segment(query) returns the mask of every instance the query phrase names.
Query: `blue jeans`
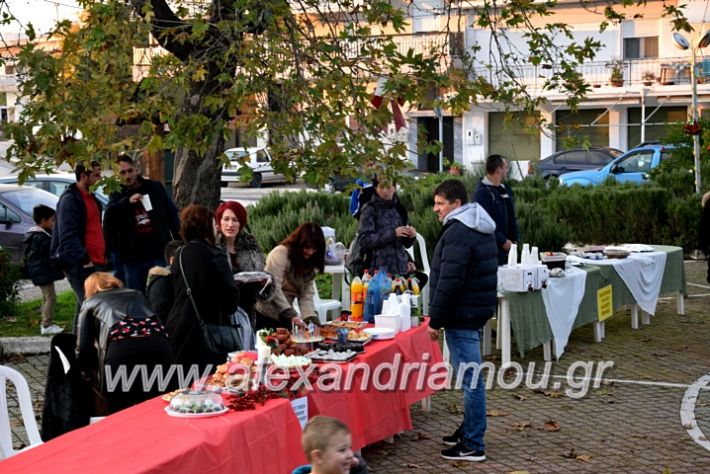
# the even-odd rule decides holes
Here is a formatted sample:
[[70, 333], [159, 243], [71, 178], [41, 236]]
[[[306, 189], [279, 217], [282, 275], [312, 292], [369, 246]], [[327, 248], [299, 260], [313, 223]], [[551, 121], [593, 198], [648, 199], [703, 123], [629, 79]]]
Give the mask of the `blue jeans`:
[[127, 288], [137, 290], [144, 294], [145, 294], [148, 273], [151, 268], [155, 266], [165, 267], [166, 262], [162, 259], [153, 259], [129, 263], [124, 263], [123, 268], [124, 268], [125, 282]]
[[[445, 329], [446, 342], [449, 350], [454, 373], [458, 375], [460, 365], [468, 366], [463, 374], [462, 386], [464, 393], [464, 420], [462, 426], [464, 444], [470, 449], [477, 451], [485, 451], [484, 436], [486, 429], [486, 410], [485, 387], [480, 369], [482, 361], [480, 349], [480, 331], [465, 329]], [[477, 381], [473, 381], [474, 372], [478, 374]]]
[[88, 276], [101, 269], [96, 265], [87, 268], [76, 264], [64, 272], [76, 298], [76, 303], [74, 319], [72, 325], [72, 332], [77, 335], [78, 316], [81, 306], [85, 298], [84, 287], [84, 282]]

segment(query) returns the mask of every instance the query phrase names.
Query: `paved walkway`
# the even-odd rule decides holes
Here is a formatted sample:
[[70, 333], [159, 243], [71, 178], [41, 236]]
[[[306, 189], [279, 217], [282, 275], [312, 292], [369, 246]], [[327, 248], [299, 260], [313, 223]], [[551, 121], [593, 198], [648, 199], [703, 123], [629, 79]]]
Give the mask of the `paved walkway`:
[[[552, 364], [551, 378], [549, 387], [531, 388], [502, 388], [511, 384], [518, 372], [510, 371], [488, 391], [487, 463], [478, 464], [445, 461], [437, 455], [443, 447], [439, 438], [454, 431], [462, 416], [461, 393], [454, 391], [442, 392], [433, 397], [431, 412], [425, 414], [418, 405], [412, 408], [414, 430], [397, 437], [392, 444], [382, 442], [364, 449], [363, 453], [374, 473], [451, 473], [474, 472], [499, 473], [523, 472], [592, 473], [604, 472], [647, 473], [701, 473], [710, 470], [710, 449], [705, 449], [693, 440], [681, 422], [680, 407], [686, 390], [701, 377], [710, 373], [710, 286], [704, 280], [705, 262], [686, 262], [690, 296], [686, 301], [686, 316], [675, 316], [675, 300], [662, 300], [651, 325], [632, 331], [628, 311], [617, 314], [608, 322], [604, 343], [594, 343], [591, 326], [575, 330], [560, 362]], [[584, 393], [580, 385], [572, 385], [564, 378], [569, 368], [580, 361], [593, 363], [595, 371], [600, 362], [609, 361], [615, 364], [603, 373], [604, 381], [597, 387], [590, 386], [585, 396], [576, 399], [566, 396], [565, 389], [574, 394]], [[40, 414], [47, 355], [15, 357], [5, 362], [23, 372], [29, 381], [35, 403], [35, 412]], [[694, 405], [694, 415], [703, 434], [697, 441], [707, 445], [710, 434], [710, 387], [701, 389]], [[538, 373], [542, 364], [542, 351], [538, 348], [519, 361], [527, 372], [529, 363], [535, 362]], [[22, 430], [16, 426], [13, 437], [19, 445]], [[17, 425], [16, 404], [11, 398], [10, 404]], [[582, 368], [577, 369], [575, 381], [582, 377]], [[489, 358], [495, 365], [497, 358]]]

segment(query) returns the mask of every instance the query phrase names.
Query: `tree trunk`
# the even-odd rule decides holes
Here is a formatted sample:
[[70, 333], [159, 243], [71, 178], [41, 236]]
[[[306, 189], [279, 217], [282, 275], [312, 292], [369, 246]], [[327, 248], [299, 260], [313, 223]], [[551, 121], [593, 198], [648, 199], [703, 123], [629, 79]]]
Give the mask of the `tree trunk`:
[[221, 163], [217, 158], [224, 150], [224, 139], [221, 135], [213, 141], [204, 157], [199, 157], [194, 150], [189, 150], [185, 148], [180, 148], [176, 151], [173, 177], [174, 201], [177, 207], [181, 209], [191, 204], [201, 204], [215, 211], [220, 201], [221, 193]]

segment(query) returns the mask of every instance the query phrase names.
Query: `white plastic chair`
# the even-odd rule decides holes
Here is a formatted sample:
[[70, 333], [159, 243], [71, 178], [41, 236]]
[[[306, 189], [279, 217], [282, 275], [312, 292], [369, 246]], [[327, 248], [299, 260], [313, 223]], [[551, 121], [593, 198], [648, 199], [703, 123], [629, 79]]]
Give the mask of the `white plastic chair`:
[[[423, 268], [422, 273], [426, 274], [428, 279], [430, 275], [430, 263], [428, 257], [425, 240], [421, 234], [417, 233], [416, 236], [416, 244], [412, 245], [412, 247], [406, 249], [412, 259], [416, 261], [415, 254], [415, 245], [419, 247], [419, 250]], [[429, 303], [429, 283], [421, 290], [422, 302], [422, 308], [423, 314], [428, 315]]]
[[[329, 311], [341, 309], [342, 305], [341, 302], [335, 299], [322, 299], [320, 298], [315, 280], [313, 281], [314, 291], [314, 305], [321, 324], [325, 324], [328, 320], [327, 316]], [[293, 304], [294, 309], [301, 315], [301, 312], [298, 304], [298, 300], [296, 297]]]
[[314, 288], [314, 304], [317, 312], [319, 316], [319, 319], [322, 324], [326, 323], [328, 319], [328, 312], [332, 310], [338, 310], [342, 307], [342, 303], [335, 299], [321, 299], [319, 295], [315, 280], [314, 280], [313, 284]]
[[[36, 446], [42, 444], [42, 442], [35, 418], [29, 388], [27, 383], [23, 375], [17, 371], [9, 367], [0, 365], [0, 459], [8, 458], [18, 453]], [[7, 400], [7, 383], [8, 379], [15, 386], [25, 429], [29, 442], [29, 446], [20, 450], [14, 450], [12, 446], [12, 436], [10, 426], [10, 418]]]

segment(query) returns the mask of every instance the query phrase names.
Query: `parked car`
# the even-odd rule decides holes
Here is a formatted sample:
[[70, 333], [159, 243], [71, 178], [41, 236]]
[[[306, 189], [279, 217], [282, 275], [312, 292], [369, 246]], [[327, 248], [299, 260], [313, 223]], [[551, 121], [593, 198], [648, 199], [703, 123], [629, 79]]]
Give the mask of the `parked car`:
[[563, 150], [547, 157], [537, 163], [531, 162], [529, 164], [528, 175], [542, 176], [543, 180], [553, 176], [557, 177], [570, 172], [591, 169], [597, 169], [607, 164], [624, 153], [620, 150], [608, 147], [589, 147], [588, 149], [582, 148], [576, 148], [567, 150]]
[[[74, 173], [58, 173], [52, 174], [36, 175], [24, 181], [24, 185], [41, 189], [57, 196], [60, 196], [68, 186], [76, 182]], [[95, 195], [105, 210], [109, 200], [108, 196], [104, 194], [102, 186], [95, 191]], [[0, 184], [18, 184], [18, 175], [4, 176], [0, 178]]]
[[656, 144], [637, 147], [620, 156], [600, 169], [580, 171], [568, 173], [560, 177], [560, 183], [569, 186], [576, 184], [585, 186], [601, 184], [604, 180], [610, 177], [621, 183], [632, 183], [641, 184], [648, 179], [648, 172], [659, 165], [661, 161], [670, 157], [673, 149], [673, 145], [663, 145]]
[[9, 252], [13, 261], [18, 264], [23, 258], [23, 237], [30, 227], [35, 225], [32, 216], [33, 208], [40, 203], [56, 209], [58, 197], [46, 191], [30, 186], [20, 186], [9, 184], [0, 184], [0, 246]]
[[227, 186], [231, 182], [240, 182], [240, 176], [239, 169], [244, 158], [248, 155], [248, 160], [246, 164], [252, 171], [252, 178], [248, 186], [258, 188], [263, 183], [286, 182], [286, 177], [282, 174], [275, 173], [271, 165], [272, 159], [267, 148], [231, 148], [224, 152], [230, 161], [229, 164], [223, 166], [221, 178], [221, 183], [222, 187]]

